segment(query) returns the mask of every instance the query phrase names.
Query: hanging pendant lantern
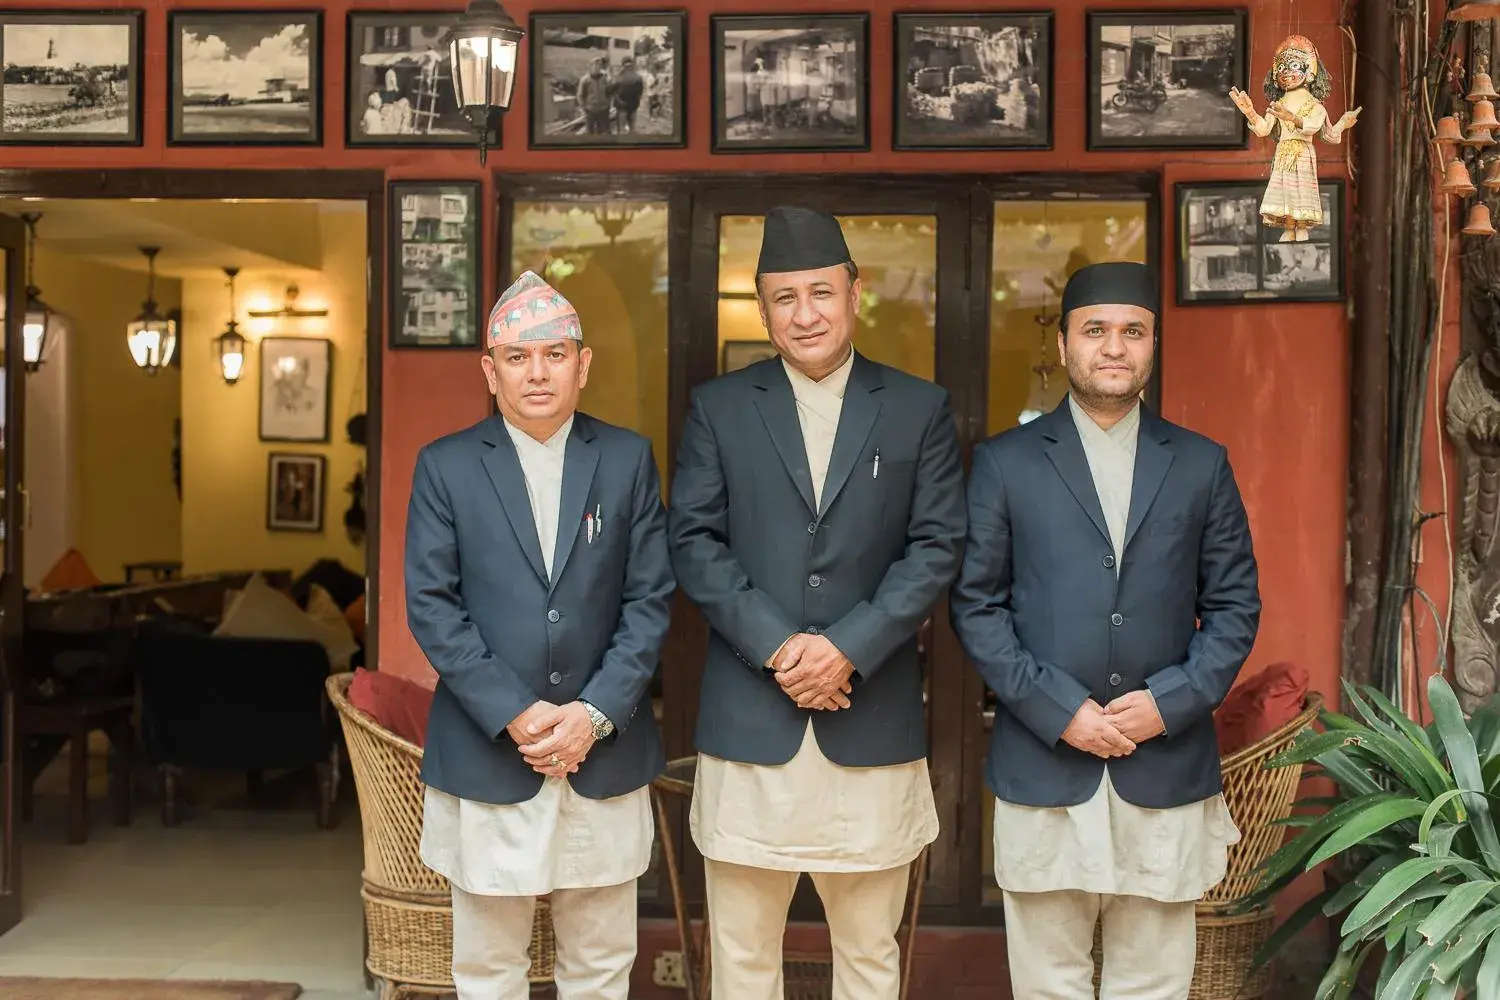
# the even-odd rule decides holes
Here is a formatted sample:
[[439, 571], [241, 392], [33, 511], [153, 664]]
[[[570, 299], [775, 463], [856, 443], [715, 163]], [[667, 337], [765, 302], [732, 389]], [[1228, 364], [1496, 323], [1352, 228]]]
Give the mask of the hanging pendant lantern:
[[222, 376], [225, 382], [231, 386], [237, 384], [243, 371], [245, 356], [245, 338], [238, 332], [234, 304], [234, 280], [240, 270], [236, 267], [222, 268], [228, 279], [230, 309], [228, 322], [224, 331], [215, 339]]
[[141, 247], [140, 252], [146, 256], [148, 264], [148, 290], [142, 313], [127, 326], [127, 343], [132, 357], [138, 367], [153, 376], [170, 362], [177, 344], [177, 325], [175, 320], [161, 316], [154, 300], [154, 260], [160, 249], [156, 247]]
[[496, 127], [500, 117], [510, 106], [514, 86], [519, 44], [526, 33], [495, 0], [470, 0], [466, 11], [442, 41], [449, 51], [452, 83], [458, 108], [478, 133], [481, 165], [485, 162], [489, 136]]
[[1496, 231], [1492, 223], [1489, 208], [1484, 202], [1478, 201], [1471, 208], [1465, 225], [1462, 230], [1463, 234], [1487, 237], [1493, 237]]
[[1459, 195], [1468, 195], [1473, 193], [1476, 189], [1467, 169], [1461, 160], [1455, 158], [1448, 162], [1445, 173], [1445, 178], [1441, 186], [1444, 193]]
[[24, 367], [27, 372], [36, 372], [46, 360], [56, 345], [60, 331], [55, 313], [40, 299], [40, 289], [36, 287], [34, 279], [36, 224], [42, 213], [23, 213], [21, 217], [28, 230], [28, 246], [26, 260], [26, 300], [22, 328], [22, 351]]

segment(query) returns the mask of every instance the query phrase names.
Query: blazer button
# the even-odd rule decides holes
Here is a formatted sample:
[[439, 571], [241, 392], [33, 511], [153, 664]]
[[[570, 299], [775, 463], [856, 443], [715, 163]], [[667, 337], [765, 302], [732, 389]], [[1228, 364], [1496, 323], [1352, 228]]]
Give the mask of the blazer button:
[[821, 576], [817, 574], [813, 574], [808, 579], [809, 586], [815, 588], [819, 587], [823, 581]]
[[1115, 557], [1112, 555], [1106, 555], [1103, 559], [1103, 565], [1107, 568], [1112, 568], [1115, 564]]
[[560, 685], [563, 679], [562, 676], [559, 672], [552, 672], [549, 676], [549, 683], [553, 685]]
[[808, 523], [807, 530], [809, 534], [815, 534], [817, 530], [818, 526], [816, 522]]
[[547, 617], [548, 621], [552, 623], [557, 623], [560, 619], [560, 613], [555, 609], [548, 610]]
[[1115, 626], [1119, 626], [1123, 624], [1123, 616], [1117, 613], [1111, 615], [1111, 623]]
[[1108, 681], [1111, 686], [1120, 686], [1122, 683], [1122, 677], [1117, 673], [1112, 673], [1109, 677]]

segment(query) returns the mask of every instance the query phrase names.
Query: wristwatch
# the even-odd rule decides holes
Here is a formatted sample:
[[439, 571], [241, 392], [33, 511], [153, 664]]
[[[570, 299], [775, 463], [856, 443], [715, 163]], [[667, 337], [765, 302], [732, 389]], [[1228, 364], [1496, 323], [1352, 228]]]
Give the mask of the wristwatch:
[[596, 740], [602, 740], [608, 737], [614, 730], [614, 725], [601, 711], [591, 704], [585, 701], [579, 701], [585, 709], [589, 716], [593, 726], [593, 735]]

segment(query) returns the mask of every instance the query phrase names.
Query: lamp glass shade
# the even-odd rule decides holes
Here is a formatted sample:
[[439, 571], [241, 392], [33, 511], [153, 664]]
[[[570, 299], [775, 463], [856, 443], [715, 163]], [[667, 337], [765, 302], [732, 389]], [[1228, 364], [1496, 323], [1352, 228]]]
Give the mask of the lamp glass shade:
[[245, 338], [237, 332], [236, 324], [231, 321], [223, 334], [216, 338], [217, 342], [222, 373], [225, 382], [231, 385], [235, 384], [242, 375], [245, 357]]
[[56, 342], [57, 332], [50, 308], [33, 296], [28, 301], [22, 324], [22, 349], [24, 365], [28, 371], [36, 371], [47, 358]]
[[175, 321], [157, 316], [154, 310], [148, 310], [127, 326], [127, 342], [132, 357], [137, 366], [152, 374], [169, 364], [177, 346], [177, 330]]
[[509, 107], [514, 86], [518, 39], [497, 36], [486, 32], [474, 35], [456, 35], [449, 44], [456, 103], [472, 119], [476, 113], [485, 118], [489, 110], [503, 110]]

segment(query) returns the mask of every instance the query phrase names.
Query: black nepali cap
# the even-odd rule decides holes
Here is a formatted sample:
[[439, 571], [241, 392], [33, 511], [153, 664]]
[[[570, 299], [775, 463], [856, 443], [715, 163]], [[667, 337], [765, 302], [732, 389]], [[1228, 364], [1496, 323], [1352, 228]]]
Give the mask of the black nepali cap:
[[1157, 282], [1147, 265], [1133, 262], [1104, 262], [1083, 266], [1070, 277], [1064, 289], [1061, 306], [1061, 315], [1064, 321], [1069, 313], [1076, 308], [1104, 304], [1137, 306], [1148, 310], [1159, 317], [1160, 311]]
[[837, 218], [826, 213], [798, 206], [778, 206], [766, 214], [763, 232], [763, 237], [756, 275], [813, 270], [853, 262]]

